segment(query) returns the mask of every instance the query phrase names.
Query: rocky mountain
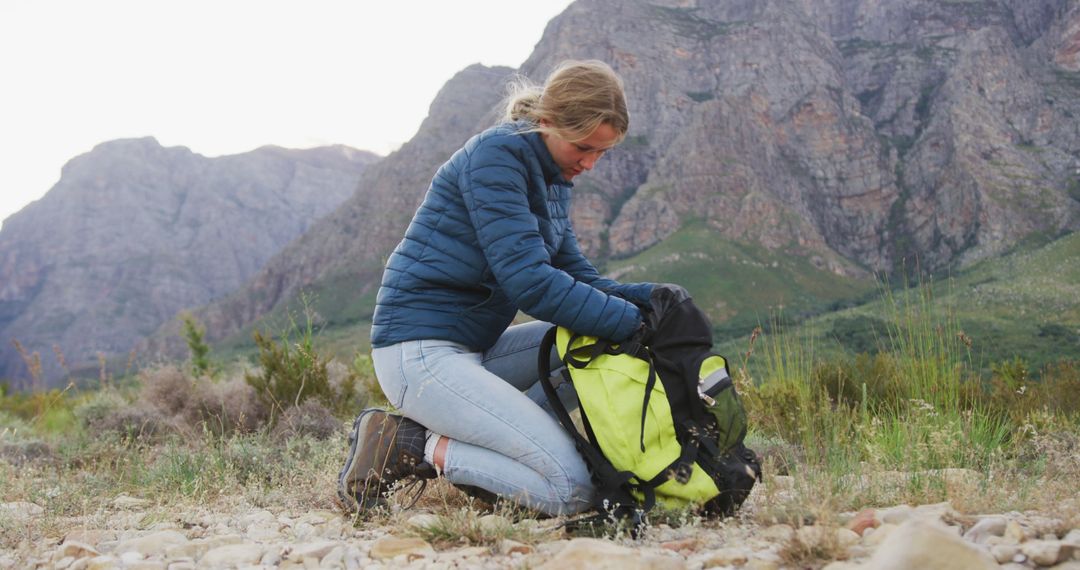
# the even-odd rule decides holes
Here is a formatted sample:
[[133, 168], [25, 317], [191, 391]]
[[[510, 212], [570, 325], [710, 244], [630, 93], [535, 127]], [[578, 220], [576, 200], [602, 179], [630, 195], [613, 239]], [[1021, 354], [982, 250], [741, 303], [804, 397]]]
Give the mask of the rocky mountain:
[[182, 147], [164, 147], [151, 138], [106, 142], [65, 165], [60, 181], [45, 196], [4, 221], [0, 243], [0, 379], [27, 379], [27, 371], [11, 340], [16, 339], [28, 353], [39, 352], [46, 377], [58, 377], [61, 367], [54, 346], [70, 368], [96, 361], [98, 352], [108, 355], [127, 354], [136, 342], [175, 316], [180, 309], [204, 305], [240, 287], [277, 252], [351, 195], [363, 171], [378, 160], [377, 155], [340, 146], [301, 150], [265, 147], [239, 155], [207, 158]]
[[[304, 290], [316, 290], [325, 295], [339, 293], [348, 298], [371, 296], [378, 287], [384, 261], [400, 238], [438, 166], [463, 144], [479, 125], [496, 123], [494, 109], [506, 93], [505, 88], [513, 73], [512, 69], [473, 65], [456, 74], [438, 93], [413, 140], [363, 173], [357, 192], [331, 214], [321, 220], [305, 234], [272, 258], [245, 287], [197, 313], [197, 318], [206, 325], [210, 338], [219, 340], [240, 330]], [[182, 354], [183, 346], [174, 323], [160, 331], [142, 349], [150, 353]], [[365, 310], [370, 314], [374, 304], [368, 303]]]
[[[557, 62], [567, 58], [598, 58], [611, 63], [626, 81], [632, 120], [628, 139], [576, 185], [575, 224], [586, 252], [598, 261], [636, 256], [690, 224], [704, 223], [717, 238], [808, 258], [819, 271], [852, 276], [892, 270], [915, 261], [930, 270], [959, 266], [1009, 250], [1026, 239], [1059, 236], [1080, 229], [1080, 0], [578, 0], [552, 21], [520, 73], [540, 81]], [[506, 71], [473, 66], [451, 80], [433, 104], [427, 122], [410, 143], [367, 173], [356, 196], [271, 261], [247, 287], [201, 313], [217, 339], [235, 332], [304, 288], [343, 289], [356, 299], [373, 293], [383, 260], [400, 236], [437, 166], [467, 137], [491, 123]]]

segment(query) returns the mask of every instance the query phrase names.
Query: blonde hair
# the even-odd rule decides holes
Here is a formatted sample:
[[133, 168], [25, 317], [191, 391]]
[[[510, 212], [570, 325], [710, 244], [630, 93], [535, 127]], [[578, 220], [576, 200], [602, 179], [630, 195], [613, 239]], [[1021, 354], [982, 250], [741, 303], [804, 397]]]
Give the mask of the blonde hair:
[[536, 86], [523, 77], [518, 77], [510, 84], [510, 94], [506, 102], [504, 120], [511, 121], [528, 120], [534, 124], [530, 131], [551, 132], [570, 142], [577, 142], [589, 137], [601, 124], [608, 124], [617, 132], [620, 142], [629, 128], [629, 121], [622, 81], [610, 66], [599, 60], [567, 60], [558, 65], [550, 74], [542, 87]]

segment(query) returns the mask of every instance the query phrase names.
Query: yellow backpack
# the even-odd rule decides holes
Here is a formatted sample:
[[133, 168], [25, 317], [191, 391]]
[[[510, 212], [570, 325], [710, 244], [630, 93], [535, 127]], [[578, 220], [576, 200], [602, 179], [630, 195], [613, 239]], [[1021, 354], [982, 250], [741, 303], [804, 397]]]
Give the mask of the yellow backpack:
[[[564, 327], [553, 327], [541, 345], [540, 374], [549, 402], [592, 470], [598, 491], [594, 507], [607, 519], [629, 519], [635, 528], [643, 524], [645, 514], [658, 504], [667, 509], [697, 507], [707, 514], [726, 516], [736, 512], [761, 474], [756, 455], [742, 444], [746, 431], [746, 414], [729, 375], [724, 357], [711, 353], [712, 337], [709, 322], [682, 288], [666, 285], [654, 289], [651, 306], [644, 308], [649, 333], [618, 344], [593, 337], [577, 335]], [[563, 363], [562, 379], [573, 383], [580, 406], [580, 429], [555, 395], [547, 358], [553, 345]]]

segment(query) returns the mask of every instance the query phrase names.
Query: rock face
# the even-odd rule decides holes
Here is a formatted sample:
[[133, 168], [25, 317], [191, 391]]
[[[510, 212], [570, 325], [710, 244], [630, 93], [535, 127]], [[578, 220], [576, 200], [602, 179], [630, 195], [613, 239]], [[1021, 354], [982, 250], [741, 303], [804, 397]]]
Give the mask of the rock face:
[[123, 354], [183, 308], [200, 306], [239, 287], [274, 254], [353, 193], [361, 173], [379, 157], [341, 146], [298, 151], [267, 146], [245, 154], [210, 159], [182, 147], [164, 148], [151, 138], [107, 142], [66, 164], [60, 182], [41, 199], [5, 220], [0, 240], [0, 378], [25, 379], [29, 376], [11, 341], [16, 338], [28, 353], [39, 352], [46, 378], [63, 374], [52, 347], [57, 346], [71, 369], [95, 360], [99, 351], [107, 355]]
[[[431, 104], [429, 114], [411, 141], [363, 173], [356, 193], [331, 214], [322, 219], [305, 234], [272, 258], [260, 272], [240, 291], [199, 311], [196, 316], [207, 326], [209, 337], [219, 339], [234, 333], [302, 290], [333, 282], [353, 296], [371, 293], [378, 287], [385, 258], [397, 243], [438, 167], [471, 136], [484, 127], [495, 124], [499, 117], [494, 110], [505, 94], [505, 87], [513, 72], [510, 68], [491, 68], [474, 64], [460, 72], [446, 84]], [[146, 348], [149, 352], [177, 354], [183, 349], [174, 330], [162, 330], [148, 341]]]
[[[610, 62], [625, 80], [632, 119], [628, 139], [576, 185], [575, 227], [586, 252], [596, 260], [633, 255], [663, 240], [687, 224], [704, 220], [720, 237], [810, 257], [821, 268], [844, 274], [895, 269], [917, 256], [922, 268], [939, 269], [999, 254], [1031, 235], [1056, 236], [1080, 229], [1080, 4], [1075, 0], [725, 0], [716, 2], [579, 0], [553, 21], [520, 72], [538, 80], [565, 58], [597, 58]], [[274, 259], [245, 290], [206, 311], [214, 335], [225, 336], [305, 288], [345, 275], [358, 296], [377, 288], [382, 259], [396, 243], [435, 169], [470, 135], [491, 123], [507, 71], [471, 67], [451, 81], [433, 105], [426, 124], [409, 144], [366, 174], [361, 193]]]
[[[1054, 237], [1080, 229], [1080, 0], [578, 0], [552, 22], [520, 72], [539, 81], [563, 58], [596, 58], [609, 62], [625, 79], [631, 114], [630, 136], [575, 186], [575, 228], [586, 253], [597, 262], [636, 255], [690, 225], [704, 223], [717, 238], [807, 258], [819, 269], [848, 276], [913, 266], [934, 270], [963, 265], [1004, 252], [1029, 238]], [[398, 241], [437, 167], [470, 136], [496, 121], [495, 109], [511, 70], [470, 66], [450, 81], [432, 104], [429, 116], [413, 140], [362, 175], [358, 193], [271, 260], [243, 288], [199, 312], [213, 340], [235, 333], [306, 289], [332, 291], [355, 304], [375, 293], [384, 259]], [[155, 353], [183, 347], [174, 332], [159, 332], [145, 347]], [[32, 270], [14, 277], [23, 291], [36, 282]], [[51, 315], [53, 324], [70, 317]]]

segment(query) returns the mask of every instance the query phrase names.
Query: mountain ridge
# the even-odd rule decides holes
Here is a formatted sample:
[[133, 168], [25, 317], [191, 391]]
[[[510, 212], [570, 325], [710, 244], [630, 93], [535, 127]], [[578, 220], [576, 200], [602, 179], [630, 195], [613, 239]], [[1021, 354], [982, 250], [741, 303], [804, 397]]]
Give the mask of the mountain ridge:
[[[137, 341], [184, 308], [200, 306], [235, 289], [260, 268], [266, 259], [353, 192], [359, 173], [378, 160], [376, 155], [341, 146], [300, 150], [266, 147], [242, 154], [208, 158], [181, 146], [165, 147], [152, 137], [108, 141], [66, 163], [60, 180], [45, 196], [7, 219], [0, 235], [0, 320], [0, 378], [27, 378], [28, 372], [11, 339], [17, 340], [29, 352], [63, 354], [67, 366], [78, 367], [96, 360], [98, 352], [111, 355], [127, 353]], [[63, 373], [59, 356], [42, 358], [43, 373], [52, 379]]]

